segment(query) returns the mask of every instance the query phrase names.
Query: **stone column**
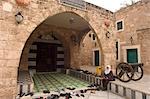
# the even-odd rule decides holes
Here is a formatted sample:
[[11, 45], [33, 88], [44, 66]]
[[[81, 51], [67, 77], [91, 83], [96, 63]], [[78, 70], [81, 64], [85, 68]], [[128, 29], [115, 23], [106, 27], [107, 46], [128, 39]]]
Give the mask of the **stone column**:
[[21, 51], [24, 44], [24, 42], [18, 41], [22, 38], [17, 39], [16, 37], [17, 33], [17, 30], [20, 30], [18, 29], [16, 29], [15, 24], [14, 13], [12, 13], [13, 9], [13, 4], [5, 1], [1, 1], [3, 2], [0, 2], [0, 14], [1, 12], [0, 19], [0, 99], [15, 99], [17, 90], [17, 75], [19, 63], [20, 57], [22, 51]]
[[1, 49], [0, 52], [1, 56], [0, 54], [1, 58], [0, 56], [0, 99], [15, 99], [17, 90], [17, 76], [19, 61], [19, 57], [17, 57], [21, 55], [19, 55], [20, 53], [20, 51], [10, 50]]

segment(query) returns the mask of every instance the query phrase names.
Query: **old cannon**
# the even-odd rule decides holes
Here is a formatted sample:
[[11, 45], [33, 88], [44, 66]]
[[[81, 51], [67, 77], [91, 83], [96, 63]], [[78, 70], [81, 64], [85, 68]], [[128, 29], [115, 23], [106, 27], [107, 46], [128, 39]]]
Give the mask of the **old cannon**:
[[125, 82], [129, 82], [131, 80], [135, 81], [140, 80], [143, 76], [143, 67], [142, 69], [143, 63], [128, 63], [122, 62], [118, 64], [116, 68], [116, 76], [120, 81]]

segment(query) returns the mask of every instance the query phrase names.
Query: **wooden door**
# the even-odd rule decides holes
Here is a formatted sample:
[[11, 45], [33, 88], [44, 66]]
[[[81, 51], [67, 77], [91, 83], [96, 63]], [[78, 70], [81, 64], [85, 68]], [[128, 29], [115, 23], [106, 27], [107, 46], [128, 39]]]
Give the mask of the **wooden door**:
[[36, 67], [37, 72], [51, 72], [56, 70], [56, 46], [54, 45], [52, 45], [48, 43], [38, 43], [37, 46], [37, 59], [36, 57], [37, 61], [37, 69]]

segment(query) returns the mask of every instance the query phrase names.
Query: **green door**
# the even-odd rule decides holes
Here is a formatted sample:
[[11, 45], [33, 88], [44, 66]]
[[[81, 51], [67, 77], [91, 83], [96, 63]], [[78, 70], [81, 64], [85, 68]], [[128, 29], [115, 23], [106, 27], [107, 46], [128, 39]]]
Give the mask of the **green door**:
[[95, 60], [94, 59], [95, 62], [95, 66], [99, 66], [99, 50], [96, 50], [95, 52], [94, 50], [94, 54], [95, 58], [94, 56]]
[[137, 49], [127, 49], [127, 62], [130, 63], [138, 63], [138, 56]]

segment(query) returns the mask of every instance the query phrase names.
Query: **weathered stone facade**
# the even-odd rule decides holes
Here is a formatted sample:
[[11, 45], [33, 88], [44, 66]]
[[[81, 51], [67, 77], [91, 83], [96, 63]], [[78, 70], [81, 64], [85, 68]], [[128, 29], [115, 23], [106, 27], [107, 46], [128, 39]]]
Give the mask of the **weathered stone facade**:
[[149, 49], [148, 47], [150, 43], [149, 38], [150, 18], [150, 14], [149, 16], [150, 10], [150, 2], [148, 2], [143, 0], [139, 2], [136, 2], [138, 3], [132, 5], [125, 8], [123, 8], [115, 13], [115, 15], [116, 21], [121, 20], [123, 21], [124, 27], [122, 31], [117, 31], [116, 29], [116, 35], [120, 42], [120, 57], [119, 62], [122, 61], [127, 61], [126, 50], [129, 49], [134, 49], [134, 48], [138, 49], [138, 62], [140, 63], [144, 63], [144, 73], [149, 73], [149, 68], [150, 70], [149, 64], [150, 60], [149, 53]]
[[[103, 66], [110, 63], [115, 70], [116, 66], [116, 62], [117, 62], [126, 61], [126, 56], [125, 52], [127, 48], [138, 48], [140, 53], [139, 62], [144, 63], [144, 73], [150, 73], [150, 69], [149, 66], [150, 62], [149, 51], [149, 45], [150, 19], [149, 11], [150, 9], [150, 3], [147, 1], [143, 2], [139, 2], [135, 4], [120, 10], [115, 13], [109, 11], [86, 2], [86, 9], [83, 10], [68, 6], [61, 5], [58, 0], [33, 0], [26, 6], [18, 5], [15, 0], [1, 0], [0, 3], [0, 49], [0, 99], [15, 99], [16, 95], [17, 83], [17, 74], [18, 70], [28, 70], [28, 60], [29, 50], [32, 44], [39, 36], [54, 32], [53, 36], [54, 35], [60, 40], [64, 47], [64, 51], [65, 55], [64, 62], [65, 68], [76, 68], [85, 67], [89, 66], [95, 68], [93, 65], [93, 51], [98, 49], [100, 52], [100, 65]], [[54, 21], [49, 21], [52, 17], [56, 17], [56, 15], [62, 15], [67, 13], [79, 18], [81, 23], [85, 23], [88, 28], [86, 31], [79, 31], [74, 29], [55, 26], [48, 24]], [[122, 19], [124, 23], [124, 27], [123, 31], [119, 31], [115, 30], [115, 22]], [[15, 14], [20, 10], [24, 18], [23, 22], [17, 25], [15, 18]], [[115, 43], [118, 39], [120, 46], [119, 53], [119, 59], [116, 61], [116, 52]], [[92, 39], [92, 37], [90, 37], [90, 34], [94, 34], [96, 38], [95, 42]], [[73, 41], [72, 36], [75, 36], [74, 40]], [[132, 42], [130, 41], [132, 36]]]
[[[114, 26], [114, 20], [113, 13], [104, 9], [88, 3], [86, 3], [87, 9], [85, 10], [81, 10], [74, 8], [62, 5], [57, 1], [59, 0], [32, 0], [28, 6], [21, 6], [17, 5], [15, 0], [1, 0], [0, 3], [0, 14], [1, 12], [0, 19], [0, 54], [0, 64], [1, 62], [0, 69], [0, 98], [3, 99], [15, 99], [17, 86], [17, 76], [18, 68], [20, 69], [27, 70], [27, 62], [28, 52], [30, 47], [32, 43], [40, 33], [50, 32], [52, 30], [56, 32], [56, 36], [61, 40], [64, 45], [66, 49], [65, 49], [68, 54], [66, 54], [67, 58], [65, 59], [69, 62], [64, 63], [66, 67], [72, 67], [76, 66], [79, 67], [79, 65], [89, 65], [89, 63], [81, 63], [83, 62], [79, 60], [81, 59], [85, 59], [79, 53], [79, 52], [81, 48], [79, 43], [75, 46], [72, 41], [71, 43], [70, 37], [72, 33], [69, 34], [70, 30], [63, 29], [50, 26], [47, 27], [47, 26], [40, 24], [44, 21], [49, 17], [53, 16], [60, 13], [64, 13], [66, 12], [73, 13], [82, 18], [91, 28], [94, 33], [96, 33], [97, 37], [97, 41], [99, 45], [99, 49], [101, 50], [101, 61], [102, 61], [101, 65], [110, 64], [114, 66], [115, 66], [115, 47], [114, 40], [115, 34], [112, 33]], [[15, 19], [15, 15], [18, 11], [22, 11], [21, 12], [24, 17], [23, 23], [17, 24]], [[110, 22], [110, 26], [111, 27], [107, 28], [104, 23], [105, 19], [109, 20]], [[109, 30], [111, 33], [111, 37], [108, 39], [105, 34]], [[77, 31], [74, 31], [75, 35], [78, 35]], [[39, 32], [39, 29], [41, 31], [43, 32]], [[85, 36], [86, 34], [82, 35]]]

